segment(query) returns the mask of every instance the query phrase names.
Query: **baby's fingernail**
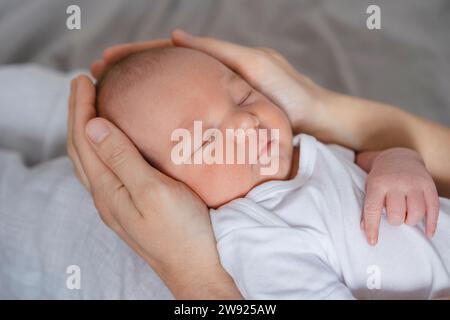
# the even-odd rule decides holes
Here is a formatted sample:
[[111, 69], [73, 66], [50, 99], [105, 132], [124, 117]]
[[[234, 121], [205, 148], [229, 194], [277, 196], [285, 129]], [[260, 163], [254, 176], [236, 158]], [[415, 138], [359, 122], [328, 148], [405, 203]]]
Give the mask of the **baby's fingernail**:
[[429, 239], [433, 238], [435, 234], [435, 230], [436, 232], [435, 228], [434, 230], [431, 230], [427, 232], [427, 235]]
[[89, 122], [86, 127], [87, 134], [93, 143], [97, 144], [104, 140], [109, 134], [110, 130], [103, 120], [95, 119]]
[[372, 236], [371, 235], [368, 239], [369, 244], [372, 246], [376, 245], [377, 241], [376, 237]]

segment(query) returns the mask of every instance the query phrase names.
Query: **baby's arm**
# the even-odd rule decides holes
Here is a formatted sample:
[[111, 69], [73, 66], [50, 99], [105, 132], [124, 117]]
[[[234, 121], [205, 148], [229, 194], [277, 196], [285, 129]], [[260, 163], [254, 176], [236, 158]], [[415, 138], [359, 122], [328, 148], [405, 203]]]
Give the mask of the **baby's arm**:
[[356, 163], [368, 173], [366, 184], [366, 196], [361, 226], [365, 230], [369, 244], [376, 245], [378, 238], [378, 231], [382, 210], [385, 206], [388, 222], [393, 225], [400, 225], [404, 222], [409, 225], [417, 225], [426, 215], [426, 235], [431, 238], [435, 232], [439, 211], [439, 200], [436, 186], [421, 157], [416, 151], [404, 148], [392, 148], [384, 151], [368, 151], [357, 154]]
[[[394, 147], [404, 147], [419, 151], [428, 169], [433, 177], [440, 195], [450, 198], [450, 171], [448, 167], [450, 160], [450, 128], [441, 125], [406, 112], [398, 108], [381, 103], [335, 93], [330, 93], [323, 102], [328, 112], [324, 112], [316, 130], [310, 133], [323, 142], [339, 144], [358, 151], [369, 150], [383, 150]], [[294, 123], [294, 128], [300, 127]]]

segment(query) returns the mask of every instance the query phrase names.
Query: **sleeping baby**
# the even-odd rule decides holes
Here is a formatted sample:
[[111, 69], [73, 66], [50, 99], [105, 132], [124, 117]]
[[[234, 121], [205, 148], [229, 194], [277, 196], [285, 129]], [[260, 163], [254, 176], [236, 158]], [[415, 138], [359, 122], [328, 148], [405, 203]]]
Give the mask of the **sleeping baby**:
[[[97, 83], [97, 110], [99, 115], [110, 120], [129, 136], [149, 163], [168, 175], [186, 184], [208, 205], [221, 263], [234, 280], [243, 296], [248, 299], [296, 299], [401, 298], [424, 299], [450, 296], [450, 201], [441, 198], [440, 220], [433, 240], [425, 237], [423, 221], [415, 226], [391, 226], [383, 215], [380, 224], [380, 240], [377, 246], [369, 246], [360, 227], [361, 214], [364, 202], [366, 173], [356, 165], [353, 152], [338, 145], [324, 145], [308, 134], [294, 136], [288, 119], [283, 111], [234, 72], [213, 58], [200, 52], [183, 48], [157, 48], [133, 54], [113, 65]], [[179, 153], [180, 141], [174, 133], [179, 132], [195, 137], [200, 125], [205, 132], [199, 141], [182, 141], [183, 151]], [[249, 133], [242, 139], [235, 139], [217, 147], [229, 131]], [[204, 156], [206, 150], [210, 150], [215, 161], [196, 161]], [[235, 161], [239, 156], [234, 151], [244, 148], [244, 162]], [[223, 152], [232, 161], [216, 161]], [[183, 162], [173, 158], [179, 154]], [[254, 142], [255, 148], [250, 148], [250, 141]]]

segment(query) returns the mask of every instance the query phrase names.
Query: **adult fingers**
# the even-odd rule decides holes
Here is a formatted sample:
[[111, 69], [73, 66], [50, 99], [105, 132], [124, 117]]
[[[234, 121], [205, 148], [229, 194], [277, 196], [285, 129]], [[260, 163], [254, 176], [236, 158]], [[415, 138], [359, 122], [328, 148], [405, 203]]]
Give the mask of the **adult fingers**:
[[172, 40], [175, 45], [196, 49], [214, 57], [223, 63], [239, 73], [245, 73], [245, 64], [255, 59], [255, 49], [224, 41], [213, 38], [199, 37], [195, 37], [181, 30], [178, 29], [172, 32]]
[[173, 46], [172, 40], [168, 39], [155, 39], [157, 40], [146, 41], [144, 42], [130, 43], [112, 46], [104, 50], [102, 59], [94, 61], [91, 65], [90, 70], [92, 75], [97, 79], [101, 77], [108, 67], [109, 65], [113, 64], [131, 54], [137, 52], [147, 49], [158, 47], [164, 47]]
[[[129, 217], [138, 216], [137, 214], [132, 214], [136, 209], [132, 200], [129, 194], [124, 193], [123, 196], [118, 195], [117, 199], [121, 200], [120, 206], [120, 210], [129, 214], [125, 215], [118, 215], [113, 213], [119, 208], [114, 208], [110, 210], [103, 208], [98, 208], [100, 216], [103, 222], [111, 229], [124, 241], [140, 256], [154, 267], [157, 266], [153, 262], [151, 255], [147, 252], [139, 245], [134, 236], [136, 230], [136, 226], [130, 226]], [[117, 220], [117, 217], [125, 218], [125, 221], [121, 221]], [[124, 188], [121, 192], [124, 192]]]
[[91, 187], [91, 192], [95, 199], [98, 195], [99, 186], [107, 182], [113, 184], [112, 188], [118, 188], [122, 185], [118, 179], [114, 175], [102, 162], [97, 156], [91, 146], [85, 134], [85, 127], [88, 121], [96, 116], [95, 107], [95, 89], [90, 79], [83, 75], [77, 78], [76, 92], [75, 97], [75, 103], [73, 107], [73, 116], [72, 139], [75, 152], [78, 156], [87, 178]]
[[368, 243], [371, 245], [375, 245], [378, 241], [379, 226], [381, 217], [381, 213], [384, 206], [385, 193], [376, 188], [369, 185], [367, 189], [366, 197], [363, 212], [364, 221], [364, 225]]
[[105, 71], [107, 66], [105, 62], [102, 60], [95, 60], [91, 65], [90, 69], [92, 76], [98, 80], [102, 75]]
[[95, 204], [105, 222], [111, 222], [110, 227], [115, 229], [113, 222], [117, 221], [120, 225], [126, 229], [137, 229], [141, 223], [141, 217], [140, 213], [134, 206], [129, 193], [122, 182], [102, 161], [97, 155], [94, 149], [85, 134], [85, 128], [88, 121], [95, 117], [95, 90], [90, 79], [85, 76], [81, 76], [77, 78], [77, 86], [74, 111], [73, 135], [74, 145], [82, 166], [84, 169], [90, 185]]
[[90, 190], [90, 185], [83, 168], [80, 161], [79, 157], [74, 147], [73, 142], [73, 131], [74, 115], [75, 103], [76, 103], [75, 99], [77, 84], [76, 79], [71, 80], [71, 89], [68, 106], [67, 127], [67, 135], [66, 146], [67, 152], [72, 161], [75, 171], [76, 175], [80, 181], [86, 188], [88, 190]]
[[[91, 167], [87, 165], [93, 164], [98, 166], [99, 160], [95, 161], [96, 157], [95, 153], [91, 149], [91, 147], [85, 136], [85, 126], [88, 121], [96, 116], [95, 105], [95, 89], [90, 79], [83, 75], [76, 78], [76, 87], [74, 103], [72, 107], [72, 139], [74, 148], [87, 175], [90, 182], [92, 175], [87, 170]], [[90, 169], [91, 173], [98, 167], [94, 167], [93, 169]]]
[[173, 46], [172, 39], [156, 39], [154, 40], [146, 41], [142, 42], [132, 43], [123, 44], [110, 47], [104, 50], [103, 55], [103, 60], [107, 63], [105, 64], [110, 64], [115, 62], [133, 53], [148, 49], [160, 47], [166, 47]]
[[407, 215], [405, 223], [409, 225], [415, 225], [419, 223], [425, 214], [425, 203], [423, 193], [421, 190], [413, 190], [407, 193]]
[[291, 70], [291, 66], [287, 59], [281, 54], [277, 51], [271, 48], [265, 47], [260, 47], [256, 49], [258, 49], [273, 57], [286, 71]]
[[89, 121], [86, 127], [86, 132], [89, 137], [93, 147], [99, 157], [118, 178], [125, 186], [133, 198], [139, 199], [144, 192], [150, 191], [151, 188], [155, 188], [169, 179], [169, 178], [150, 166], [144, 159], [137, 149], [124, 133], [107, 120], [102, 118], [96, 118]]
[[386, 202], [387, 220], [391, 225], [398, 226], [404, 223], [406, 214], [406, 199], [403, 193], [399, 191], [390, 191], [386, 196]]

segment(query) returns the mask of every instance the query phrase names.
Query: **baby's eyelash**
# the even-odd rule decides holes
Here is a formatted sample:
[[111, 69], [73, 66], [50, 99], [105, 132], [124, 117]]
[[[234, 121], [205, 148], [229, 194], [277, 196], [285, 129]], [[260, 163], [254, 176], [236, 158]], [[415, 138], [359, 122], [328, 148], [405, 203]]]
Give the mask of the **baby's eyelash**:
[[197, 152], [207, 145], [215, 140], [215, 136], [213, 135], [211, 135], [208, 139], [204, 140], [200, 146], [195, 150], [194, 151], [193, 153], [196, 153]]
[[203, 142], [202, 146], [204, 146], [208, 144], [213, 141], [214, 135], [211, 135], [210, 137]]
[[246, 102], [251, 95], [252, 94], [252, 90], [250, 90], [241, 100], [238, 104], [239, 105], [241, 105]]

